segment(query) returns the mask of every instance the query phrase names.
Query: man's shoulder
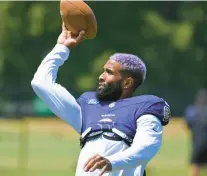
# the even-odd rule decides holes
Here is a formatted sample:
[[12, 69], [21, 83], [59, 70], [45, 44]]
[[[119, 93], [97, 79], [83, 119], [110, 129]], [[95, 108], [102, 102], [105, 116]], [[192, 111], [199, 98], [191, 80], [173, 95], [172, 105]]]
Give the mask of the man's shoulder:
[[170, 107], [168, 103], [162, 98], [154, 95], [139, 95], [141, 96], [136, 96], [135, 99], [137, 99], [140, 103], [140, 105], [137, 110], [137, 117], [139, 117], [146, 114], [151, 114], [157, 117], [161, 121], [162, 125], [167, 125], [170, 119], [171, 113]]
[[196, 105], [190, 104], [185, 108], [185, 111], [190, 111], [195, 110], [195, 106]]
[[89, 91], [85, 92], [79, 96], [79, 99], [78, 97], [77, 101], [81, 106], [85, 104], [85, 103], [90, 104], [97, 104], [98, 102], [98, 100], [96, 98], [96, 92], [92, 91]]
[[87, 104], [94, 103], [94, 104], [98, 103], [98, 101], [96, 97], [96, 92], [92, 91], [88, 91], [86, 92], [85, 92], [82, 94], [80, 96], [77, 100], [79, 102], [86, 102]]
[[131, 101], [139, 102], [140, 103], [144, 103], [148, 102], [151, 103], [166, 102], [164, 99], [158, 96], [147, 94], [143, 94], [145, 95], [140, 95], [133, 97], [132, 97]]
[[80, 97], [88, 99], [89, 98], [96, 98], [96, 92], [94, 91], [86, 91], [88, 92], [84, 92], [84, 93], [80, 95]]

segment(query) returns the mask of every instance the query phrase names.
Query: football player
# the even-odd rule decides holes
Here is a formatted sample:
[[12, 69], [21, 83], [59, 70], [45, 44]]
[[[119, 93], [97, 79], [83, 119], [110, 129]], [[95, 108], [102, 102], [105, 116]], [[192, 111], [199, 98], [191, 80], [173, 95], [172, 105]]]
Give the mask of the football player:
[[148, 163], [156, 154], [159, 150], [162, 142], [162, 138], [163, 126], [168, 124], [170, 117], [170, 108], [166, 101], [159, 97], [152, 95], [147, 95], [133, 96], [134, 91], [144, 82], [146, 75], [146, 67], [143, 61], [133, 54], [116, 53], [112, 55], [103, 67], [103, 71], [99, 78], [99, 82], [96, 91], [91, 91], [83, 93], [77, 100], [63, 87], [56, 82], [56, 79], [59, 67], [66, 62], [73, 47], [77, 46], [84, 38], [84, 31], [81, 31], [78, 36], [74, 36], [71, 32], [67, 30], [63, 23], [62, 32], [57, 41], [56, 45], [48, 55], [43, 60], [37, 70], [31, 83], [34, 91], [48, 106], [58, 117], [62, 119], [78, 132], [80, 136], [81, 149], [76, 171], [76, 176], [95, 176], [99, 175], [112, 176], [141, 176], [145, 175], [145, 169]]

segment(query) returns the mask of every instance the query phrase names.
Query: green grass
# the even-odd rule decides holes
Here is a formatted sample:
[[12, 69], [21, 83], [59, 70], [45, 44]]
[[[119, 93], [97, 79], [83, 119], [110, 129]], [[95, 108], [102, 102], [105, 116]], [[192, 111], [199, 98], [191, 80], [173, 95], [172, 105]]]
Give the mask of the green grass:
[[159, 175], [178, 176], [183, 176], [188, 174], [188, 168], [187, 170], [188, 164], [188, 147], [189, 149], [188, 143], [186, 139], [179, 139], [174, 138], [170, 139], [165, 139], [164, 141], [161, 149], [157, 156], [150, 162], [149, 167], [148, 165], [149, 170], [155, 172], [151, 175], [161, 176]]
[[[40, 121], [30, 120], [21, 122], [9, 121], [0, 121], [0, 176], [73, 176], [75, 171], [76, 163], [79, 153], [79, 140], [77, 135], [66, 125], [62, 122], [57, 120], [46, 120]], [[148, 176], [183, 176], [188, 175], [188, 165], [189, 143], [190, 145], [189, 139], [181, 121], [177, 121], [170, 124], [164, 131], [163, 144], [160, 151], [156, 156], [149, 164], [147, 168]]]

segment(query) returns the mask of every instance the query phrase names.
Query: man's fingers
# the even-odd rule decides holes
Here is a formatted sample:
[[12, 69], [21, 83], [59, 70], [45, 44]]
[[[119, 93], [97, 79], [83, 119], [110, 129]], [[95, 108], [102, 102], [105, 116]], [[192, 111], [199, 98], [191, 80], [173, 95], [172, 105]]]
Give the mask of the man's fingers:
[[79, 34], [76, 39], [76, 40], [78, 43], [82, 41], [83, 40], [84, 40], [85, 31], [83, 29], [82, 32], [81, 30]]
[[95, 159], [91, 159], [88, 163], [84, 168], [84, 169], [86, 172], [90, 170], [94, 165], [96, 162], [96, 160]]
[[109, 161], [105, 158], [97, 154], [95, 155], [87, 160], [87, 161], [84, 166], [84, 169], [87, 173], [88, 171], [92, 172], [96, 170], [97, 169], [101, 169], [101, 172], [99, 176], [102, 176], [106, 171], [110, 171], [112, 170], [110, 161]]
[[91, 157], [85, 162], [84, 167], [93, 159], [94, 159], [100, 155], [96, 154]]
[[93, 156], [86, 161], [84, 165], [84, 169], [86, 167], [91, 160], [92, 159], [96, 157], [96, 155]]
[[100, 169], [104, 166], [105, 162], [106, 161], [102, 160], [100, 161], [95, 163], [92, 167], [92, 169], [91, 167], [89, 171], [92, 172], [97, 169]]
[[93, 159], [89, 161], [89, 162], [84, 169], [86, 172], [90, 170], [97, 162], [100, 162], [96, 159]]
[[105, 165], [102, 169], [100, 175], [98, 176], [102, 176], [107, 170], [107, 165]]
[[89, 158], [89, 160], [85, 163], [84, 168], [85, 171], [89, 171], [95, 164], [95, 163], [100, 161], [101, 160], [101, 156], [97, 155], [92, 156], [94, 157]]
[[62, 22], [62, 31], [67, 31], [67, 27], [66, 29], [64, 22]]

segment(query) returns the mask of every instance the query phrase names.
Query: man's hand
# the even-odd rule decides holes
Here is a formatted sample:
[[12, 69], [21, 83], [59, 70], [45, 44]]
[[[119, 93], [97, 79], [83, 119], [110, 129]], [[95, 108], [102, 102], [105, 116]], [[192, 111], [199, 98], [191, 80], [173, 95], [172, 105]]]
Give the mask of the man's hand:
[[65, 26], [63, 22], [62, 27], [62, 32], [59, 36], [57, 42], [58, 44], [62, 44], [69, 48], [70, 49], [76, 46], [82, 41], [84, 40], [84, 37], [85, 31], [81, 31], [78, 36], [71, 33], [71, 31], [68, 31]]
[[84, 169], [87, 173], [88, 171], [92, 172], [97, 169], [101, 169], [101, 172], [99, 176], [102, 176], [106, 171], [110, 171], [112, 170], [112, 166], [110, 162], [110, 161], [103, 157], [97, 154], [93, 156], [94, 157], [89, 158], [87, 162], [86, 162], [84, 166]]

